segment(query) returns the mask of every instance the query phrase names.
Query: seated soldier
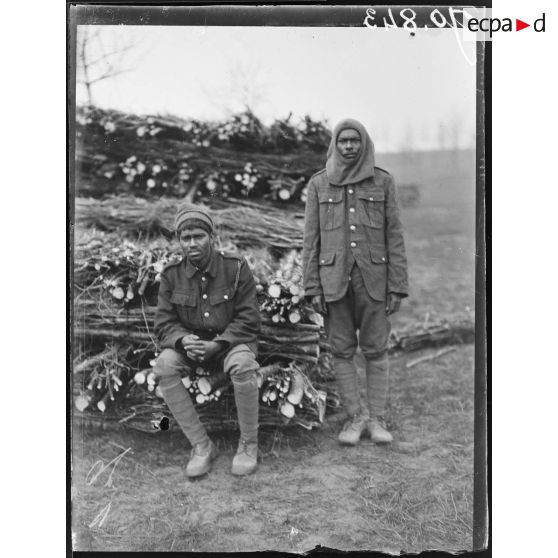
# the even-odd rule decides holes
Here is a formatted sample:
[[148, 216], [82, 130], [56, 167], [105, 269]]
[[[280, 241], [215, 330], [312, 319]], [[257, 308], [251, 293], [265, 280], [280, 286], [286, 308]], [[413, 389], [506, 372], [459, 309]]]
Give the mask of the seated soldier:
[[163, 350], [157, 359], [155, 369], [164, 400], [192, 446], [191, 456], [185, 472], [190, 477], [198, 477], [209, 471], [217, 450], [200, 421], [189, 393], [181, 380], [181, 374], [194, 369], [201, 364], [221, 364], [232, 380], [240, 430], [239, 446], [232, 463], [232, 474], [243, 475], [254, 472], [257, 462], [257, 442], [259, 397], [256, 374], [259, 365], [256, 360], [257, 340], [261, 321], [257, 303], [254, 278], [244, 258], [217, 251], [213, 246], [213, 221], [208, 211], [203, 207], [185, 203], [178, 209], [175, 221], [176, 233], [185, 257], [179, 262], [168, 266], [161, 275], [155, 326], [155, 331]]

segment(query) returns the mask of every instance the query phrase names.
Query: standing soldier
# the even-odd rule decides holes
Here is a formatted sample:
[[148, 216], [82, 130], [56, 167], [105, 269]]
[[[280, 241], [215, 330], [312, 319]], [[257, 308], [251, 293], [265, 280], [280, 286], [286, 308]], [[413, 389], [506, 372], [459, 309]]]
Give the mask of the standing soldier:
[[155, 369], [164, 400], [192, 446], [191, 456], [186, 468], [188, 477], [198, 477], [208, 472], [217, 450], [200, 421], [189, 394], [181, 380], [181, 375], [195, 369], [200, 363], [221, 365], [232, 380], [240, 430], [240, 442], [232, 464], [232, 474], [245, 475], [254, 471], [257, 463], [258, 391], [256, 372], [259, 366], [256, 361], [257, 341], [261, 321], [257, 303], [255, 281], [245, 259], [220, 252], [213, 247], [213, 221], [207, 210], [200, 206], [185, 204], [178, 209], [175, 221], [176, 233], [185, 257], [181, 262], [169, 265], [161, 275], [155, 328], [162, 350], [157, 360]]
[[[336, 126], [328, 149], [326, 168], [311, 177], [307, 191], [303, 259], [305, 293], [316, 311], [326, 315], [325, 324], [334, 358], [334, 370], [341, 397], [349, 417], [338, 437], [341, 444], [356, 445], [367, 426], [372, 440], [377, 443], [388, 443], [393, 440], [383, 420], [387, 396], [389, 371], [388, 367], [387, 344], [390, 328], [388, 316], [399, 310], [401, 299], [407, 296], [407, 268], [402, 229], [393, 178], [388, 172], [375, 166], [374, 146], [365, 128], [357, 120], [345, 119]], [[353, 359], [358, 343], [366, 360], [366, 390], [369, 415], [361, 408], [356, 369]]]

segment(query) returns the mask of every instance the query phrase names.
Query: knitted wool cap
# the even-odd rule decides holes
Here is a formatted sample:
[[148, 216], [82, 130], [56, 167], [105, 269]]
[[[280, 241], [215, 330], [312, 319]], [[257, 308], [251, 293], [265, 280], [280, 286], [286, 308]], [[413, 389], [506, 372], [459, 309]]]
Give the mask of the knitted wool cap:
[[214, 228], [214, 224], [208, 210], [203, 206], [188, 203], [184, 203], [178, 208], [175, 220], [175, 230], [178, 232], [187, 225], [188, 220], [197, 219], [207, 224], [212, 232]]

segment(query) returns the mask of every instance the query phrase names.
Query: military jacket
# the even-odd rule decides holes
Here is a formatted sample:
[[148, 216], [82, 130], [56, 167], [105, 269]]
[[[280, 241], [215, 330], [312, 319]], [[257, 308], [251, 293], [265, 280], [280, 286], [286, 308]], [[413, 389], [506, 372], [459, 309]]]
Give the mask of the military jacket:
[[310, 179], [307, 190], [303, 252], [304, 287], [306, 296], [324, 295], [327, 302], [332, 302], [343, 297], [347, 289], [352, 266], [356, 263], [362, 272], [368, 294], [375, 300], [385, 301], [387, 293], [397, 293], [402, 296], [408, 296], [407, 267], [403, 235], [393, 177], [386, 171], [375, 166], [373, 176], [355, 184], [340, 187], [329, 183], [325, 169], [317, 173]]
[[253, 351], [257, 351], [257, 337], [260, 330], [261, 320], [257, 302], [255, 281], [245, 259], [239, 256], [226, 254], [213, 249], [211, 257], [205, 271], [199, 270], [187, 259], [169, 266], [162, 272], [158, 297], [158, 304], [155, 319], [155, 332], [162, 348], [180, 349], [182, 336], [193, 333], [205, 340], [223, 341], [229, 345], [248, 344]]

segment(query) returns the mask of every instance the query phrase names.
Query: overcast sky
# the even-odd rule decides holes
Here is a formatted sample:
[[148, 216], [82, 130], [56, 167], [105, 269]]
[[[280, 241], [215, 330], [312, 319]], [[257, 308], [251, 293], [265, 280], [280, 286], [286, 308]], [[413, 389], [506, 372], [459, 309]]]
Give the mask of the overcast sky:
[[[264, 122], [293, 113], [295, 123], [304, 113], [319, 119], [327, 119], [331, 126], [344, 117], [358, 118], [369, 130], [379, 152], [394, 151], [408, 147], [423, 149], [440, 147], [440, 141], [449, 142], [450, 129], [458, 130], [460, 147], [474, 146], [475, 126], [475, 43], [460, 44], [452, 30], [419, 30], [414, 37], [400, 29], [247, 27], [98, 26], [105, 49], [133, 44], [120, 63], [130, 71], [94, 84], [92, 91], [95, 105], [143, 114], [172, 114], [191, 118], [220, 119], [248, 104]], [[98, 41], [91, 41], [88, 54], [91, 60], [100, 57]], [[84, 88], [78, 85], [76, 93], [78, 104], [86, 101]]]

